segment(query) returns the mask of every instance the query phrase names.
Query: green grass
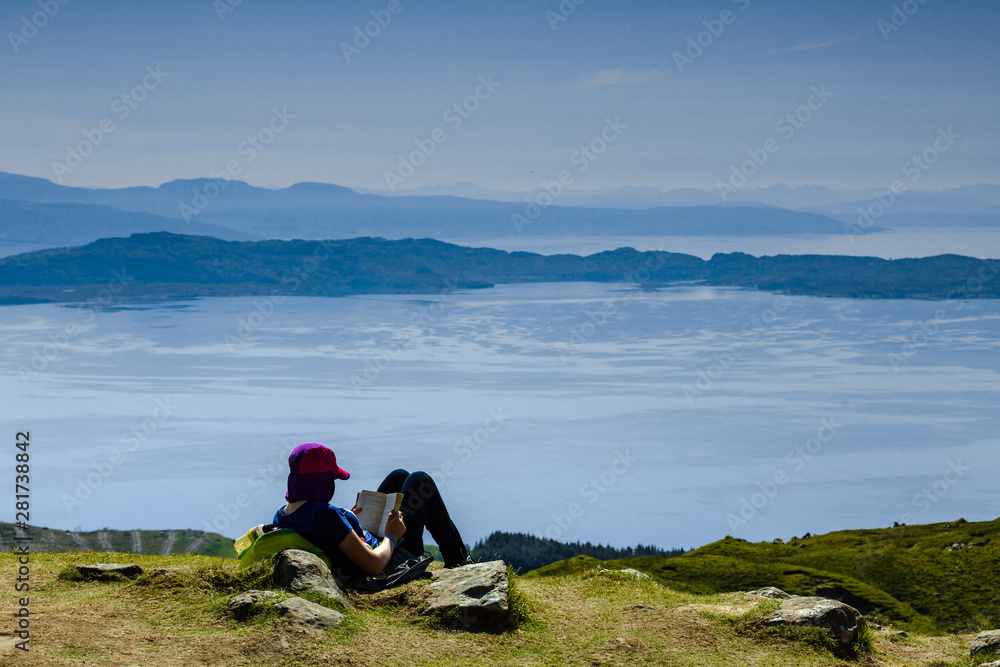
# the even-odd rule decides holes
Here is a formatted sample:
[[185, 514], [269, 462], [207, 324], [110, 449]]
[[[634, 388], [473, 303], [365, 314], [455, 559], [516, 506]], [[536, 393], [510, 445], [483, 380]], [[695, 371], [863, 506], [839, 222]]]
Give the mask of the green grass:
[[[750, 590], [771, 585], [796, 595], [816, 595], [842, 600], [853, 606], [875, 622], [890, 623], [902, 629], [927, 633], [968, 632], [996, 628], [1000, 622], [1000, 520], [967, 524], [956, 522], [873, 530], [842, 531], [791, 541], [787, 544], [751, 543], [729, 537], [678, 557], [668, 558], [647, 557], [607, 561], [603, 566], [615, 569], [631, 567], [650, 574], [658, 581], [677, 590], [701, 593]], [[526, 576], [547, 576], [576, 572], [596, 567], [600, 561], [579, 557], [541, 568]], [[961, 549], [947, 550], [954, 543], [979, 544]]]
[[508, 565], [507, 570], [509, 585], [507, 603], [510, 614], [510, 628], [514, 629], [537, 626], [536, 607], [522, 588], [517, 574], [512, 567]]
[[1000, 660], [1000, 653], [996, 652], [990, 652], [986, 653], [978, 654], [975, 656], [971, 656], [971, 664], [978, 665], [995, 661]]
[[[379, 664], [431, 667], [514, 665], [597, 665], [613, 667], [641, 664], [721, 667], [735, 664], [822, 667], [863, 663], [902, 667], [933, 664], [901, 654], [901, 648], [926, 647], [939, 665], [973, 667], [967, 650], [970, 638], [912, 636], [897, 645], [884, 638], [862, 637], [852, 653], [838, 652], [820, 631], [797, 628], [773, 629], [758, 622], [778, 602], [753, 598], [740, 593], [703, 594], [673, 590], [654, 581], [616, 573], [598, 573], [593, 561], [575, 560], [549, 576], [513, 577], [508, 599], [516, 625], [494, 633], [465, 633], [444, 627], [421, 615], [415, 601], [421, 597], [425, 580], [373, 595], [354, 595], [355, 609], [346, 610], [344, 625], [318, 636], [291, 633], [268, 605], [246, 618], [235, 618], [227, 611], [226, 600], [237, 591], [270, 587], [266, 561], [239, 573], [233, 560], [195, 556], [133, 556], [92, 553], [33, 554], [32, 567], [32, 603], [38, 611], [39, 642], [27, 662], [12, 660], [11, 665], [101, 664], [267, 666], [357, 664], [376, 659]], [[69, 573], [74, 562], [136, 562], [148, 572], [136, 580], [90, 582], [59, 574]], [[15, 598], [12, 584], [15, 556], [0, 554], [0, 608], [13, 609]], [[291, 596], [291, 592], [275, 589], [279, 600]], [[320, 605], [330, 601], [304, 595]]]

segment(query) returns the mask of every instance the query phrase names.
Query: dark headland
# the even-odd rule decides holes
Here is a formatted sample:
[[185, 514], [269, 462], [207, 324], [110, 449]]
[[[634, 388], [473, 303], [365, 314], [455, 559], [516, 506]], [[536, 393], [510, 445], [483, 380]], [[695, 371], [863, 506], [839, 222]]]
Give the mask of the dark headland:
[[390, 240], [366, 237], [340, 240], [226, 241], [211, 237], [158, 232], [103, 239], [79, 247], [48, 249], [0, 259], [0, 304], [87, 301], [113, 289], [116, 303], [150, 299], [177, 299], [211, 296], [288, 295], [333, 297], [357, 294], [431, 293], [452, 289], [487, 288], [498, 284], [579, 281], [665, 285], [689, 282], [825, 297], [862, 298], [957, 299], [1000, 297], [999, 261], [951, 255], [909, 259], [816, 255], [785, 255], [756, 257], [742, 253], [717, 254], [707, 261], [691, 255], [624, 248], [583, 256], [568, 254], [545, 255], [461, 246], [430, 239]]

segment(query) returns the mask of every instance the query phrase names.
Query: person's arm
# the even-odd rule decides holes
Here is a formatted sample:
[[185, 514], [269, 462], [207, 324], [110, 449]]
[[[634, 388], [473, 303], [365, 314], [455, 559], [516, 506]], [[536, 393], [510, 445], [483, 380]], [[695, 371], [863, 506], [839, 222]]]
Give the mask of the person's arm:
[[[376, 548], [371, 549], [352, 529], [338, 546], [349, 559], [369, 575], [374, 576], [382, 572], [391, 559], [392, 550], [395, 548], [392, 540], [384, 538]], [[406, 528], [399, 512], [391, 512], [385, 532], [397, 542], [405, 532]]]

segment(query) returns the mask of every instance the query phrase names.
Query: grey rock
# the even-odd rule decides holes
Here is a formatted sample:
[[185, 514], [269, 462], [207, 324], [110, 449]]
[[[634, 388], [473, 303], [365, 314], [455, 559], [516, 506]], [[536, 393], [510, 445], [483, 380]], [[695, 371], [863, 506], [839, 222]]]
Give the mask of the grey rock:
[[761, 597], [777, 599], [791, 599], [793, 596], [773, 586], [769, 586], [749, 592], [747, 594]]
[[778, 610], [772, 613], [765, 621], [769, 624], [809, 624], [824, 628], [830, 636], [842, 644], [851, 644], [860, 629], [864, 627], [864, 618], [858, 610], [842, 602], [819, 597], [798, 597], [784, 600]]
[[182, 566], [183, 567], [156, 567], [145, 570], [146, 575], [157, 580], [161, 583], [177, 583], [180, 579], [181, 574], [185, 572], [189, 572], [190, 568]]
[[289, 622], [294, 629], [315, 633], [322, 633], [327, 629], [339, 626], [344, 621], [344, 615], [336, 611], [311, 602], [299, 597], [294, 597], [285, 600], [275, 605], [275, 609], [280, 617]]
[[618, 573], [630, 575], [642, 579], [651, 579], [650, 575], [641, 572], [632, 568], [628, 568], [620, 570], [601, 568], [598, 570], [600, 574], [609, 573]]
[[272, 578], [275, 585], [297, 593], [310, 592], [321, 594], [350, 609], [353, 605], [324, 562], [316, 555], [305, 551], [289, 549], [281, 552], [274, 557], [274, 572]]
[[451, 569], [435, 570], [433, 580], [426, 586], [427, 594], [424, 612], [428, 614], [441, 614], [454, 620], [454, 626], [473, 631], [495, 630], [509, 621], [510, 616], [507, 601], [509, 586], [506, 564], [501, 560], [467, 565]]
[[970, 655], [974, 656], [982, 654], [995, 653], [1000, 653], [1000, 630], [983, 631], [977, 635], [970, 646]]
[[651, 579], [650, 575], [634, 569], [632, 568], [627, 568], [620, 571], [624, 574], [628, 574], [636, 577], [642, 579]]
[[272, 591], [250, 590], [227, 599], [226, 607], [230, 614], [237, 618], [245, 618], [251, 616], [256, 610], [257, 606], [270, 601], [276, 597], [276, 593]]
[[79, 575], [85, 580], [102, 581], [118, 580], [122, 577], [132, 579], [139, 577], [143, 574], [143, 569], [136, 564], [97, 563], [99, 564], [74, 564]]

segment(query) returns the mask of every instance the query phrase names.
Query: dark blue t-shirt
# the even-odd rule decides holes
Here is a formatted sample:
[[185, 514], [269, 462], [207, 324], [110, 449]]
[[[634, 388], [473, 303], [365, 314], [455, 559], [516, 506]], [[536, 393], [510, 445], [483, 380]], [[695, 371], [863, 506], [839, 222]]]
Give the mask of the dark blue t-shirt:
[[280, 507], [274, 516], [273, 523], [280, 528], [288, 528], [293, 529], [314, 545], [322, 549], [329, 558], [333, 566], [333, 573], [341, 577], [349, 577], [364, 574], [362, 570], [356, 565], [340, 550], [339, 545], [352, 529], [367, 544], [373, 548], [377, 547], [379, 542], [378, 538], [361, 528], [356, 516], [348, 510], [317, 501], [307, 501], [290, 514], [285, 514]]

